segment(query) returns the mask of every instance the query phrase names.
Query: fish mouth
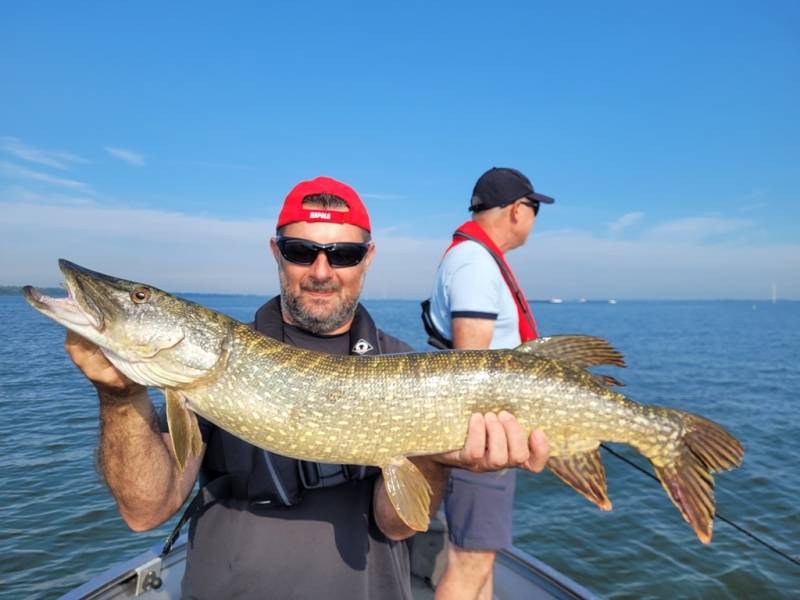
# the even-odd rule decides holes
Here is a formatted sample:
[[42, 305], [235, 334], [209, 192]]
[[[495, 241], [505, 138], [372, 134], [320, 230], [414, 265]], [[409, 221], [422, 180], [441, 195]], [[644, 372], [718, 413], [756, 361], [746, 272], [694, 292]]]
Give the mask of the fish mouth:
[[105, 328], [105, 320], [102, 311], [94, 299], [102, 292], [102, 286], [117, 281], [110, 277], [90, 270], [64, 259], [59, 259], [59, 267], [62, 272], [67, 293], [67, 297], [49, 297], [33, 286], [23, 286], [23, 294], [25, 298], [32, 306], [68, 328], [76, 329], [90, 327], [100, 332]]

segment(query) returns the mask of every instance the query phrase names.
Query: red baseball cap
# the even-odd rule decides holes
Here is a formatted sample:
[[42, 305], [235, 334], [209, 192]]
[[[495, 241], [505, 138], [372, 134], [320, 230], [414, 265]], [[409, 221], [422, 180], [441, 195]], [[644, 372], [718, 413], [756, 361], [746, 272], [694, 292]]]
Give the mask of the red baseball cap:
[[[355, 190], [349, 186], [332, 178], [322, 176], [311, 180], [302, 181], [293, 188], [286, 197], [277, 222], [276, 228], [280, 228], [288, 224], [302, 221], [311, 222], [346, 223], [355, 225], [371, 233], [370, 221], [366, 208]], [[303, 200], [308, 196], [316, 194], [331, 194], [339, 197], [347, 203], [349, 211], [330, 210], [315, 208], [303, 208]]]

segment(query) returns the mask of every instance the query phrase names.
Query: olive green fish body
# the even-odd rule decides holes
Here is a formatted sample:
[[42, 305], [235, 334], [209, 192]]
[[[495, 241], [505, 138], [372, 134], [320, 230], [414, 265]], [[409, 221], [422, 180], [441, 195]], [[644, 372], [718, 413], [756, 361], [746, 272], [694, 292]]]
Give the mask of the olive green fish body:
[[[505, 409], [514, 411], [523, 423], [529, 421], [534, 402], [504, 400], [502, 391], [492, 384], [493, 379], [503, 381], [503, 375], [484, 353], [452, 353], [359, 357], [342, 357], [289, 347], [239, 326], [222, 372], [204, 385], [193, 385], [184, 389], [190, 407], [211, 421], [253, 443], [277, 452], [309, 460], [379, 465], [394, 456], [443, 452], [463, 446], [467, 422], [471, 413]], [[343, 434], [348, 440], [347, 445], [339, 442]]]
[[[566, 368], [546, 359], [518, 358], [513, 351], [470, 351], [360, 357], [342, 357], [288, 347], [240, 326], [224, 371], [207, 385], [186, 388], [191, 408], [222, 427], [259, 446], [308, 460], [378, 465], [394, 456], [438, 453], [462, 447], [470, 414], [508, 410], [528, 429], [540, 428], [548, 435], [553, 457], [565, 454], [582, 438], [628, 443], [652, 429], [653, 414], [645, 416], [641, 406], [599, 384], [578, 369]], [[649, 419], [638, 428], [636, 418]], [[345, 434], [349, 444], [338, 443]]]
[[527, 430], [540, 429], [547, 435], [551, 449], [547, 468], [603, 510], [611, 509], [599, 447], [601, 441], [629, 444], [649, 459], [670, 498], [704, 543], [710, 540], [714, 517], [713, 472], [741, 464], [743, 446], [720, 426], [701, 417], [673, 409], [637, 404], [611, 388], [621, 384], [611, 376], [594, 374], [586, 369], [600, 365], [625, 366], [621, 354], [600, 338], [576, 335], [541, 338], [512, 350], [458, 351], [361, 357], [329, 355], [292, 347], [261, 335], [225, 316], [149, 286], [110, 277], [61, 261], [70, 297], [63, 300], [49, 299], [29, 287], [25, 295], [35, 308], [99, 345], [111, 362], [133, 380], [165, 390], [168, 423], [179, 468], [202, 450], [198, 424], [187, 408], [254, 445], [291, 457], [322, 462], [376, 465], [382, 468], [387, 493], [399, 515], [415, 530], [427, 529], [430, 490], [424, 477], [406, 457], [449, 451], [463, 447], [471, 414], [510, 411]]

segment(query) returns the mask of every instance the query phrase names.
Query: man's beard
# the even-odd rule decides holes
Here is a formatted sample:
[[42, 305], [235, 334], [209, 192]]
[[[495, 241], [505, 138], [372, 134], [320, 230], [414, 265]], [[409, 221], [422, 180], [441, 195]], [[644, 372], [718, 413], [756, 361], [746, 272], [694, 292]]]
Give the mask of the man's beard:
[[[332, 311], [325, 314], [318, 311], [309, 310], [309, 303], [313, 308], [314, 300], [307, 300], [305, 307], [300, 297], [293, 294], [288, 288], [285, 281], [283, 272], [279, 270], [279, 277], [281, 285], [281, 307], [284, 314], [290, 317], [293, 322], [299, 327], [317, 335], [326, 335], [336, 330], [342, 326], [354, 316], [363, 281], [361, 281], [353, 297], [347, 297], [335, 304]], [[321, 282], [310, 279], [299, 284], [301, 291], [315, 291], [319, 292], [328, 291], [339, 292], [342, 288], [332, 281]]]

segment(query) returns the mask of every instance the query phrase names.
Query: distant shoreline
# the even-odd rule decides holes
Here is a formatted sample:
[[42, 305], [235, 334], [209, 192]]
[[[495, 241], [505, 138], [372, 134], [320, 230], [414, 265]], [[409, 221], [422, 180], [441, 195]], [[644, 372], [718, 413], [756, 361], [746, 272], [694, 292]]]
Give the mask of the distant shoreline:
[[[770, 298], [749, 299], [721, 298], [705, 298], [699, 299], [693, 298], [671, 299], [643, 298], [618, 298], [610, 303], [608, 299], [599, 298], [593, 299], [565, 299], [555, 302], [553, 300], [528, 298], [528, 303], [533, 304], [547, 304], [554, 305], [567, 304], [571, 305], [578, 304], [609, 304], [639, 302], [738, 302], [761, 303], [773, 303]], [[248, 297], [271, 298], [275, 293], [260, 294], [254, 293], [206, 292], [191, 292], [169, 292], [177, 296]], [[0, 286], [0, 296], [17, 296], [22, 295], [22, 286]], [[47, 295], [64, 296], [66, 292], [63, 287], [43, 287], [38, 289]], [[364, 297], [361, 301], [384, 301], [417, 302], [422, 300], [403, 298], [386, 298]], [[777, 303], [800, 302], [795, 298], [777, 299]]]
[[[7, 296], [22, 295], [22, 290], [23, 286], [0, 286], [0, 296]], [[66, 294], [64, 288], [53, 287], [47, 287], [43, 288], [36, 288], [46, 294], [58, 296]]]

